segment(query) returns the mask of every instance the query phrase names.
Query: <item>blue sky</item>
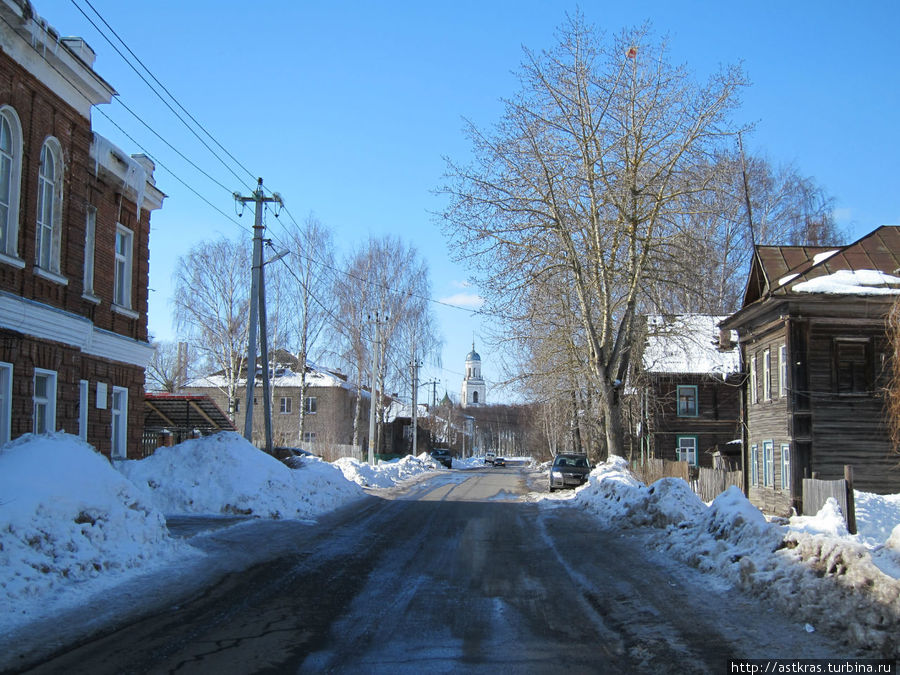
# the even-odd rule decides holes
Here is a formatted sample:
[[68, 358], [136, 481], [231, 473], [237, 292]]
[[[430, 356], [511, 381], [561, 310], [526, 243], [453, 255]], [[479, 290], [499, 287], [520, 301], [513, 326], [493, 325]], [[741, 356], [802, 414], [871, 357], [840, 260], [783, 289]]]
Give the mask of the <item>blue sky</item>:
[[[478, 289], [464, 286], [468, 271], [451, 262], [449, 249], [431, 216], [443, 203], [431, 192], [440, 184], [444, 157], [465, 158], [469, 148], [461, 132], [464, 117], [488, 128], [503, 113], [500, 98], [514, 94], [523, 45], [536, 50], [553, 46], [555, 30], [578, 5], [564, 2], [351, 2], [159, 0], [141, 3], [89, 0], [93, 6], [169, 90], [246, 167], [282, 196], [297, 221], [312, 211], [332, 230], [344, 251], [372, 235], [397, 234], [412, 242], [430, 264], [434, 298], [463, 301]], [[893, 2], [819, 2], [585, 2], [580, 7], [589, 21], [612, 33], [650, 20], [657, 35], [668, 35], [674, 62], [682, 62], [702, 80], [721, 64], [742, 62], [753, 84], [744, 94], [739, 119], [757, 124], [744, 145], [775, 163], [794, 163], [803, 175], [812, 175], [836, 198], [836, 217], [854, 239], [881, 224], [900, 224], [900, 190], [897, 165], [900, 154], [898, 4]], [[169, 197], [152, 219], [150, 330], [159, 339], [174, 339], [169, 299], [175, 259], [200, 240], [246, 232], [193, 194], [179, 178], [228, 215], [235, 213], [231, 191], [250, 192], [250, 176], [231, 174], [175, 119], [77, 9], [75, 3], [102, 26], [85, 0], [35, 0], [35, 10], [64, 35], [83, 36], [98, 54], [94, 68], [117, 89], [123, 102], [160, 135], [223, 184], [227, 190], [199, 174], [115, 102], [102, 109], [135, 140], [131, 139], [95, 111], [94, 128], [130, 153], [145, 149], [165, 166], [157, 167], [157, 184]], [[442, 370], [423, 371], [422, 380], [439, 379], [439, 389], [457, 393], [474, 333], [489, 386], [500, 377], [495, 354], [480, 338], [483, 320], [469, 312], [435, 305], [445, 341]], [[280, 226], [270, 218], [269, 227], [277, 236]]]

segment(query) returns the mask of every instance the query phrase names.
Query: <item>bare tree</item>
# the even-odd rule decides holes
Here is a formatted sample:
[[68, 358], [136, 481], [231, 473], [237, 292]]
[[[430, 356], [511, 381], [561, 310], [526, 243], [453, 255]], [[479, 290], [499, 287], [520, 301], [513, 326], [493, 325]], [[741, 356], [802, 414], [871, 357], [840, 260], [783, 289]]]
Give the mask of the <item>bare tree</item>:
[[332, 234], [313, 214], [309, 214], [301, 226], [288, 232], [291, 254], [287, 262], [294, 285], [290, 300], [291, 333], [301, 370], [300, 398], [298, 432], [298, 439], [302, 440], [304, 431], [306, 391], [306, 364], [310, 358], [316, 359], [326, 348], [323, 338], [327, 326], [331, 325], [336, 307], [335, 298], [331, 291], [331, 277], [325, 273], [334, 268], [334, 250]]
[[191, 358], [186, 343], [182, 343], [163, 341], [153, 341], [151, 345], [154, 351], [151, 360], [146, 369], [147, 390], [174, 393], [182, 389], [191, 375]]
[[715, 179], [707, 160], [729, 139], [729, 116], [746, 81], [739, 67], [729, 67], [713, 75], [707, 83], [699, 86], [684, 70], [669, 63], [665, 45], [654, 45], [645, 26], [605, 41], [577, 15], [568, 21], [554, 50], [540, 54], [528, 51], [520, 74], [521, 92], [506, 104], [506, 112], [492, 134], [469, 126], [475, 160], [468, 167], [448, 161], [448, 182], [443, 191], [451, 200], [444, 212], [445, 229], [472, 265], [493, 309], [507, 314], [512, 322], [527, 320], [527, 288], [555, 277], [571, 290], [579, 326], [577, 347], [605, 427], [608, 452], [621, 455], [624, 450], [619, 390], [629, 368], [637, 313], [648, 296], [647, 286], [655, 281], [654, 270], [683, 213], [686, 195], [704, 192]]
[[[394, 236], [370, 240], [347, 258], [344, 274], [338, 277], [335, 292], [339, 304], [341, 352], [345, 363], [361, 387], [367, 380], [367, 371], [371, 362], [376, 318], [378, 322], [380, 352], [378, 356], [379, 369], [374, 382], [369, 382], [371, 391], [401, 391], [409, 382], [409, 358], [413, 354], [425, 359], [435, 359], [441, 343], [435, 335], [435, 322], [428, 301], [430, 289], [427, 266], [415, 249]], [[384, 401], [379, 396], [375, 401], [377, 419], [382, 420], [384, 412]], [[359, 413], [356, 414], [354, 428], [354, 444], [358, 443]]]
[[234, 417], [237, 383], [245, 368], [249, 307], [250, 253], [248, 244], [223, 238], [215, 241], [199, 243], [177, 261], [175, 276], [175, 314], [178, 330], [193, 351], [204, 363], [209, 372], [218, 371], [223, 375], [223, 387], [228, 399], [228, 415]]

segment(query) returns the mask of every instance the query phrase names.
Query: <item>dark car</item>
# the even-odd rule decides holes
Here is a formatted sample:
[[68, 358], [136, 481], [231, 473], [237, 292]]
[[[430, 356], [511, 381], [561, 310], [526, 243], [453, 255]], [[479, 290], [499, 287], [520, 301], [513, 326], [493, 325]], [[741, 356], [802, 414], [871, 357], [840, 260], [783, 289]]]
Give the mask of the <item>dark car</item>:
[[499, 457], [495, 457], [493, 464], [495, 467], [502, 466], [506, 466], [506, 462], [504, 458], [497, 456]]
[[314, 453], [301, 448], [293, 447], [275, 447], [273, 450], [273, 456], [280, 460], [291, 468], [301, 468], [308, 459], [319, 457]]
[[555, 458], [549, 472], [549, 489], [551, 493], [557, 489], [577, 487], [585, 483], [592, 468], [585, 454], [558, 454]]
[[435, 449], [430, 452], [431, 457], [447, 468], [452, 468], [452, 457], [449, 450], [445, 449]]

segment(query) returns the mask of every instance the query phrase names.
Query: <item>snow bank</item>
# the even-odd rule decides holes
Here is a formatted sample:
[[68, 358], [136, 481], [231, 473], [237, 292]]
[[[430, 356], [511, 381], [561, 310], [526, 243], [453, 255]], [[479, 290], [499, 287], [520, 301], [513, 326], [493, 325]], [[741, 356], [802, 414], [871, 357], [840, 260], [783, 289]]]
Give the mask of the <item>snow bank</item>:
[[836, 502], [830, 500], [816, 516], [793, 518], [785, 524], [770, 522], [751, 504], [737, 487], [731, 487], [706, 506], [681, 479], [663, 478], [647, 488], [630, 474], [626, 460], [616, 456], [592, 470], [588, 483], [563, 498], [543, 497], [546, 504], [564, 502], [597, 514], [613, 528], [647, 526], [654, 528], [649, 541], [657, 548], [707, 573], [715, 574], [748, 593], [775, 604], [799, 620], [843, 635], [851, 645], [878, 649], [884, 656], [900, 657], [900, 579], [890, 571], [900, 569], [900, 512], [891, 511], [900, 497], [859, 494], [857, 515], [861, 534], [849, 536]]
[[235, 432], [224, 432], [210, 436], [186, 441], [173, 447], [157, 449], [154, 454], [144, 459], [122, 462], [119, 467], [122, 473], [135, 484], [149, 502], [165, 514], [232, 514], [271, 518], [307, 518], [335, 508], [362, 495], [358, 487], [344, 479], [340, 472], [327, 463], [313, 460], [304, 463], [302, 468], [292, 469], [276, 459], [260, 451]]
[[409, 455], [400, 459], [379, 463], [375, 466], [349, 457], [340, 458], [333, 463], [343, 474], [346, 479], [364, 487], [377, 488], [390, 488], [401, 482], [428, 472], [440, 470], [440, 465], [425, 452], [416, 457]]
[[[162, 514], [110, 465], [109, 461], [75, 436], [58, 433], [46, 436], [25, 435], [0, 448], [0, 613], [0, 627], [27, 620], [32, 613], [48, 610], [50, 605], [76, 601], [83, 593], [98, 589], [95, 582], [149, 569], [193, 550], [185, 544], [170, 538]], [[66, 597], [59, 597], [62, 590], [68, 591]]]

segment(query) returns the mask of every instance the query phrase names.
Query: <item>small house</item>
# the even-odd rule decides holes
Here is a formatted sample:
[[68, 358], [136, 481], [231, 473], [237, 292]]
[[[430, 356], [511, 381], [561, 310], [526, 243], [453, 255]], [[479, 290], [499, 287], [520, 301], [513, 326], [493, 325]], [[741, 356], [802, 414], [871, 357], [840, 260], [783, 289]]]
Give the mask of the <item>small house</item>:
[[739, 463], [739, 431], [741, 377], [737, 350], [731, 346], [720, 348], [718, 323], [726, 317], [698, 314], [652, 315], [646, 317], [646, 337], [640, 362], [642, 369], [637, 379], [641, 422], [639, 437], [642, 456], [675, 461], [687, 461], [690, 465], [710, 467], [717, 464]]

